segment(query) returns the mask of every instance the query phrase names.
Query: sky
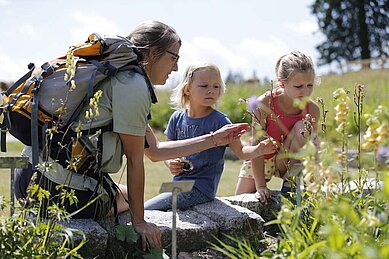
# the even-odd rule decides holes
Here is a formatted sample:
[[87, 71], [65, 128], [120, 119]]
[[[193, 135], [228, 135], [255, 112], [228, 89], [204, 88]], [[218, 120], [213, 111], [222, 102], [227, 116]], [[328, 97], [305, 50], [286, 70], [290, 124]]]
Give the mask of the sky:
[[[220, 68], [223, 78], [230, 72], [240, 73], [247, 79], [255, 75], [259, 78], [275, 79], [274, 66], [280, 56], [294, 50], [298, 50], [310, 55], [316, 64], [319, 54], [314, 47], [324, 39], [319, 32], [316, 17], [311, 14], [309, 6], [314, 0], [274, 0], [270, 1], [260, 0], [113, 0], [106, 1], [96, 0], [0, 0], [0, 81], [16, 81], [27, 69], [27, 64], [32, 62], [39, 66], [45, 62], [65, 54], [69, 46], [85, 41], [90, 33], [96, 32], [102, 35], [116, 35], [127, 36], [136, 25], [146, 20], [158, 20], [174, 27], [182, 40], [182, 46], [180, 52], [179, 71], [170, 78], [167, 85], [175, 83], [182, 78], [182, 73], [188, 64], [197, 61], [210, 61]], [[318, 67], [318, 74], [324, 74], [325, 69]]]

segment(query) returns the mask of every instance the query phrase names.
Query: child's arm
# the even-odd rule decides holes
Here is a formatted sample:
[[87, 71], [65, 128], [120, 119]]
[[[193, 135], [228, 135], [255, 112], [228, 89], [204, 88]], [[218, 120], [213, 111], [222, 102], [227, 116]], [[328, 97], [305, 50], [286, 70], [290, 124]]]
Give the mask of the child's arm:
[[276, 148], [270, 140], [268, 139], [263, 140], [256, 145], [248, 145], [244, 146], [241, 141], [240, 139], [237, 140], [229, 144], [229, 146], [237, 157], [242, 160], [249, 160], [259, 156], [262, 156], [266, 154], [271, 154], [275, 152]]
[[264, 170], [264, 157], [262, 156], [251, 160], [252, 166], [252, 170], [254, 178], [256, 191], [255, 196], [258, 200], [263, 203], [267, 203], [267, 202], [270, 197], [271, 193], [269, 189], [267, 187]]
[[[267, 187], [267, 183], [265, 178], [265, 174], [264, 157], [262, 156], [251, 160], [252, 166], [252, 171], [254, 179], [256, 191], [255, 196], [259, 201], [263, 203], [267, 203], [267, 201], [270, 197], [271, 193]], [[257, 109], [253, 111], [254, 115], [253, 122], [254, 125], [258, 124], [262, 130], [266, 130], [266, 119], [267, 115], [271, 113], [270, 106], [271, 108], [270, 97], [270, 91], [259, 97], [259, 103]], [[252, 132], [252, 138], [255, 144], [255, 140], [258, 139], [256, 130]]]
[[[234, 142], [229, 144], [230, 147], [233, 151], [240, 159], [245, 160], [249, 160], [259, 156], [262, 156], [266, 154], [270, 154], [276, 152], [276, 147], [273, 142], [268, 139], [264, 139], [256, 145], [251, 145], [243, 146], [239, 138], [238, 140]], [[268, 103], [269, 99], [269, 93], [265, 93], [264, 95], [260, 96], [257, 100], [258, 106], [252, 111], [253, 115], [253, 120], [252, 124], [254, 125], [252, 129], [252, 139], [254, 140], [256, 136], [256, 125], [261, 126], [262, 129], [264, 129], [266, 124], [265, 119], [267, 115], [267, 107], [266, 103]]]

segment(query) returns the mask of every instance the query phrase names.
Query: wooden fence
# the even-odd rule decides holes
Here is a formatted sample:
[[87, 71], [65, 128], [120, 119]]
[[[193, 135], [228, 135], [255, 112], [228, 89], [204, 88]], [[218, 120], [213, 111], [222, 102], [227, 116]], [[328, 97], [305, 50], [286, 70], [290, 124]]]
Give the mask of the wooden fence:
[[10, 191], [10, 212], [12, 216], [14, 212], [14, 198], [15, 194], [14, 185], [14, 172], [15, 168], [24, 168], [28, 166], [28, 161], [29, 161], [28, 157], [0, 157], [0, 168], [10, 168]]

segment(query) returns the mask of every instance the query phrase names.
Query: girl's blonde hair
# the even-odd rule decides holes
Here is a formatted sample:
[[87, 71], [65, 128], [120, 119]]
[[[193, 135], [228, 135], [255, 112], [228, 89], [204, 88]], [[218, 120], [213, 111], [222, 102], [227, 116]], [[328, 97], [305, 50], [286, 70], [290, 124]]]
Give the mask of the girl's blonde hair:
[[183, 80], [173, 90], [170, 100], [172, 105], [174, 109], [181, 109], [186, 107], [189, 103], [189, 96], [185, 94], [186, 91], [193, 81], [193, 77], [195, 72], [200, 71], [211, 70], [216, 71], [219, 77], [220, 87], [220, 92], [219, 99], [225, 92], [226, 86], [222, 78], [218, 67], [214, 64], [207, 62], [198, 62], [200, 63], [195, 63], [188, 66], [185, 71]]
[[320, 84], [320, 79], [316, 76], [314, 64], [311, 58], [303, 53], [298, 51], [294, 51], [290, 53], [282, 56], [278, 60], [275, 67], [275, 72], [278, 80], [286, 81], [297, 72], [312, 72], [314, 76], [315, 80], [314, 84], [316, 85]]

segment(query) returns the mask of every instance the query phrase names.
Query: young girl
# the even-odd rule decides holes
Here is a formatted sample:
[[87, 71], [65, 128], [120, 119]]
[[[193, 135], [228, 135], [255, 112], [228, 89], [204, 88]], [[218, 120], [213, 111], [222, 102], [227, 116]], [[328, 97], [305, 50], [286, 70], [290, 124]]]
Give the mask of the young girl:
[[[165, 134], [169, 140], [175, 140], [190, 139], [207, 133], [211, 133], [226, 125], [231, 123], [226, 115], [216, 110], [215, 106], [219, 99], [225, 91], [225, 85], [222, 79], [218, 68], [214, 64], [206, 63], [198, 63], [188, 67], [185, 73], [184, 79], [175, 89], [171, 99], [173, 104], [178, 109], [170, 118]], [[219, 146], [215, 139], [214, 148], [190, 155], [184, 158], [165, 161], [171, 172], [174, 176], [173, 181], [195, 180], [194, 186], [191, 192], [185, 193], [179, 193], [177, 200], [177, 208], [184, 209], [194, 205], [211, 201], [215, 198], [216, 193], [224, 165], [224, 161], [223, 157], [225, 152], [226, 146]], [[239, 158], [244, 159], [250, 159], [255, 157], [273, 153], [275, 152], [275, 147], [269, 141], [263, 141], [255, 146], [243, 146], [239, 139], [229, 144], [230, 147]], [[172, 193], [163, 193], [145, 202], [145, 209], [166, 210], [172, 207]]]
[[[315, 81], [315, 72], [313, 63], [310, 57], [298, 51], [294, 51], [279, 58], [276, 64], [275, 70], [279, 87], [260, 96], [257, 100], [257, 108], [254, 112], [254, 123], [259, 123], [266, 132], [266, 135], [272, 137], [278, 144], [279, 149], [277, 152], [256, 158], [251, 161], [251, 168], [253, 176], [250, 175], [248, 170], [241, 170], [236, 189], [236, 194], [247, 193], [255, 193], [256, 197], [264, 204], [270, 197], [270, 192], [265, 183], [270, 180], [273, 175], [285, 179], [287, 170], [297, 161], [288, 158], [287, 153], [295, 153], [304, 145], [311, 134], [317, 144], [316, 131], [320, 115], [319, 108], [309, 97], [312, 93]], [[288, 181], [284, 181], [283, 190], [287, 191], [290, 187]], [[300, 106], [295, 104], [300, 102]]]

